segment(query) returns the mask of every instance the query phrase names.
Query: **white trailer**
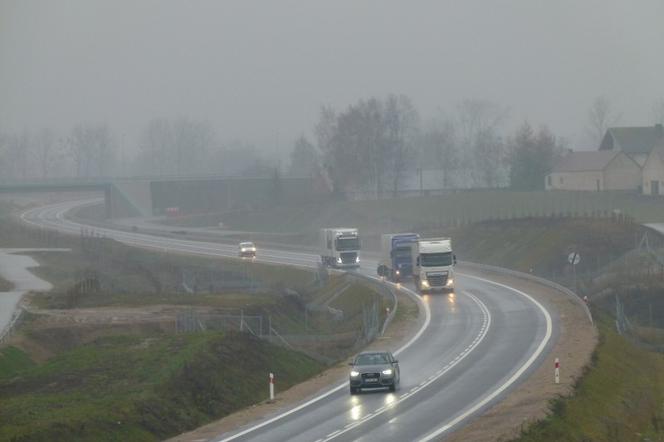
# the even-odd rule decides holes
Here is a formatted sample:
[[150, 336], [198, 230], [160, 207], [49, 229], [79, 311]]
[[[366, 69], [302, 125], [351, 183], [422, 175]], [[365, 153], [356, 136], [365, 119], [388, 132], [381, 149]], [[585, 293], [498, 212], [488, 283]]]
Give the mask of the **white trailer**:
[[454, 266], [456, 263], [456, 257], [453, 252], [451, 238], [431, 238], [427, 239], [420, 239], [413, 244], [413, 278], [417, 289], [421, 292], [438, 290], [442, 291], [446, 290], [450, 291], [454, 291]]
[[350, 268], [359, 267], [360, 259], [360, 240], [358, 230], [354, 228], [323, 228], [320, 232], [321, 262], [325, 265], [338, 268]]

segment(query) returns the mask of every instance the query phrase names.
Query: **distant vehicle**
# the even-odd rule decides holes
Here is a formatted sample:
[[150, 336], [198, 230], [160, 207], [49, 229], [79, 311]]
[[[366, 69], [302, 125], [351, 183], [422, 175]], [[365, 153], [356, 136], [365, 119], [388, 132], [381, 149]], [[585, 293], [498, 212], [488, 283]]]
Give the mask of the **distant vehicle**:
[[362, 388], [383, 388], [387, 387], [390, 391], [396, 391], [400, 383], [400, 371], [398, 362], [390, 352], [365, 352], [358, 354], [350, 364], [352, 367], [350, 373], [350, 395], [355, 394], [361, 391]]
[[323, 228], [320, 232], [321, 262], [325, 265], [338, 268], [348, 268], [359, 267], [360, 259], [360, 240], [358, 230], [353, 228]]
[[419, 235], [414, 233], [403, 233], [399, 234], [383, 234], [381, 238], [381, 254], [377, 269], [377, 275], [385, 277], [392, 281], [397, 282], [412, 276], [412, 245], [419, 239]]
[[242, 258], [255, 258], [256, 256], [256, 247], [254, 243], [252, 242], [241, 242], [239, 245], [239, 256]]
[[454, 287], [454, 266], [456, 263], [456, 257], [453, 253], [451, 239], [449, 238], [433, 238], [429, 239], [420, 239], [412, 245], [413, 249], [412, 257], [413, 261], [413, 277], [416, 287], [420, 292], [424, 292], [437, 290], [444, 291], [453, 291]]

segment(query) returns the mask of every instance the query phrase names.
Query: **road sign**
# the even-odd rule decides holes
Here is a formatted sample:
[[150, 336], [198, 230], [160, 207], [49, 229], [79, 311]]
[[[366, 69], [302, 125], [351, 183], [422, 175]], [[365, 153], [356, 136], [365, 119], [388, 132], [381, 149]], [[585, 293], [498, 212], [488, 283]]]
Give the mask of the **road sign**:
[[580, 255], [577, 253], [579, 252], [573, 252], [568, 255], [568, 262], [573, 265], [576, 265], [580, 263]]

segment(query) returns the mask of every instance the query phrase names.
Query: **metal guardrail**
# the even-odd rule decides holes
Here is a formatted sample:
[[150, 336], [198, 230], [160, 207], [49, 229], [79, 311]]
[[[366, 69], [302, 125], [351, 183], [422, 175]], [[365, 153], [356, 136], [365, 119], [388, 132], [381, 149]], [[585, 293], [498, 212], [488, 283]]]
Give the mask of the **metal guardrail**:
[[363, 279], [376, 286], [379, 288], [378, 293], [382, 296], [391, 298], [393, 306], [384, 321], [380, 331], [380, 336], [383, 336], [387, 328], [395, 316], [398, 308], [398, 302], [394, 288], [391, 283], [379, 279], [375, 277], [358, 273], [352, 273], [353, 276]]
[[583, 309], [591, 324], [594, 324], [591, 311], [586, 303], [578, 295], [568, 288], [552, 281], [530, 274], [513, 270], [495, 266], [488, 265], [469, 262], [461, 262], [460, 260], [459, 264], [481, 270], [513, 276], [531, 281], [549, 287], [562, 293], [579, 305]]

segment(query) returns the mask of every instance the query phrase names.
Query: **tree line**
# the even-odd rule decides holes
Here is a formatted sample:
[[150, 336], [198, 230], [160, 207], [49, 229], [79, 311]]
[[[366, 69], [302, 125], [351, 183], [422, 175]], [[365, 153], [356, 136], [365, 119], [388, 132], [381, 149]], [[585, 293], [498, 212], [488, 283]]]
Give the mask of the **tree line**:
[[157, 118], [148, 122], [139, 135], [138, 140], [131, 141], [123, 134], [115, 133], [107, 124], [88, 122], [78, 124], [66, 133], [58, 134], [49, 128], [33, 132], [26, 130], [16, 132], [0, 131], [0, 173], [3, 180], [30, 179], [108, 177], [113, 176], [157, 176], [213, 174], [217, 175], [270, 176], [274, 170], [274, 163], [252, 145], [238, 141], [221, 143], [212, 125], [206, 122], [183, 118]]
[[334, 190], [340, 193], [351, 191], [370, 191], [379, 196], [398, 193], [406, 176], [416, 176], [424, 170], [435, 170], [441, 188], [465, 187], [508, 187], [538, 189], [544, 187], [544, 176], [563, 150], [564, 142], [543, 126], [536, 131], [526, 121], [513, 135], [503, 136], [503, 127], [508, 115], [508, 109], [486, 100], [464, 100], [456, 106], [454, 114], [442, 114], [424, 121], [410, 99], [402, 95], [388, 95], [385, 99], [375, 98], [360, 100], [340, 112], [329, 106], [323, 106], [314, 129], [314, 142], [309, 141], [303, 134], [296, 142], [291, 153], [291, 175], [313, 175], [323, 173], [329, 178]]
[[[554, 134], [545, 126], [533, 127], [527, 120], [511, 133], [506, 130], [509, 114], [508, 108], [487, 100], [471, 99], [463, 100], [447, 112], [439, 111], [433, 116], [423, 118], [411, 99], [404, 95], [391, 95], [361, 99], [343, 109], [323, 105], [309, 137], [302, 135], [295, 140], [289, 155], [289, 167], [282, 170], [279, 158], [270, 158], [255, 146], [239, 141], [222, 143], [212, 124], [187, 118], [156, 118], [148, 122], [134, 141], [113, 131], [106, 123], [79, 123], [66, 133], [58, 134], [51, 130], [9, 132], [0, 130], [0, 172], [3, 179], [115, 176], [159, 176], [208, 174], [270, 177], [287, 175], [325, 177], [337, 193], [358, 191], [386, 195], [395, 194], [420, 179], [425, 171], [438, 181], [427, 185], [442, 188], [489, 188], [540, 189], [544, 187], [544, 178], [567, 147], [565, 140]], [[587, 134], [591, 146], [598, 146], [607, 128], [618, 123], [620, 115], [613, 111], [608, 99], [599, 96], [588, 110]], [[651, 111], [655, 122], [664, 122], [664, 100], [658, 100]]]

